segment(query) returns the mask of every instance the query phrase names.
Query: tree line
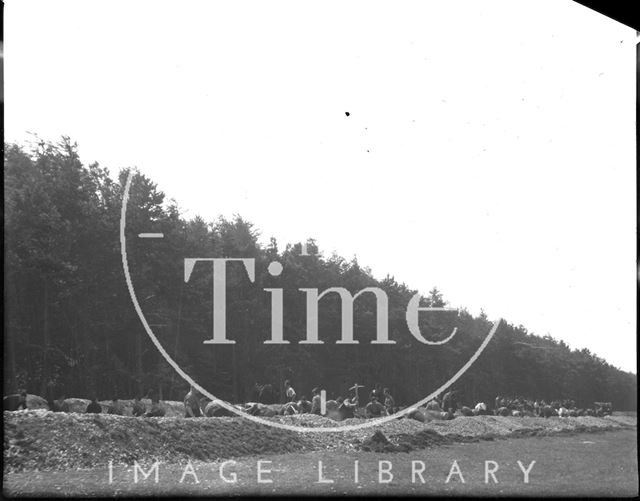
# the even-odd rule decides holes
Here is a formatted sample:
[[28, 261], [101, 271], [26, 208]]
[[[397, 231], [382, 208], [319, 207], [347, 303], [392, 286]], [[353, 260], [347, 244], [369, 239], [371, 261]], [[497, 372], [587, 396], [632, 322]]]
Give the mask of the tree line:
[[[410, 404], [421, 399], [451, 377], [476, 350], [493, 325], [484, 313], [474, 317], [465, 310], [420, 315], [419, 326], [425, 338], [442, 341], [457, 327], [455, 338], [437, 347], [420, 344], [408, 330], [405, 317], [407, 304], [417, 291], [389, 276], [376, 279], [368, 268], [337, 255], [325, 256], [314, 239], [306, 242], [308, 255], [303, 255], [300, 243], [282, 246], [274, 239], [262, 246], [257, 229], [240, 216], [210, 220], [183, 217], [177, 202], [167, 199], [151, 179], [134, 170], [127, 213], [127, 250], [131, 276], [142, 310], [165, 349], [189, 375], [217, 396], [235, 402], [249, 399], [256, 382], [281, 388], [285, 379], [290, 379], [299, 395], [310, 397], [311, 388], [322, 385], [330, 396], [343, 394], [355, 383], [389, 387], [398, 403]], [[65, 136], [57, 143], [40, 141], [32, 145], [5, 144], [5, 310], [4, 365], [5, 394], [22, 389], [44, 396], [63, 394], [76, 397], [125, 398], [154, 392], [162, 399], [182, 399], [186, 389], [184, 381], [168, 365], [146, 335], [129, 297], [122, 269], [119, 230], [123, 193], [129, 169], [122, 169], [115, 178], [100, 164], [82, 165], [75, 144]], [[637, 375], [617, 369], [588, 350], [572, 350], [562, 341], [536, 335], [505, 321], [480, 357], [455, 385], [466, 402], [491, 401], [497, 394], [547, 399], [571, 398], [584, 407], [596, 401], [611, 401], [617, 409], [636, 409]], [[343, 287], [353, 294], [367, 287], [378, 287], [388, 295], [389, 338], [395, 345], [373, 345], [376, 329], [376, 301], [372, 294], [364, 294], [354, 302], [354, 336], [359, 345], [335, 344], [341, 335], [341, 302], [335, 293], [320, 300], [319, 335], [323, 345], [298, 344], [306, 335], [306, 299], [302, 287], [318, 288]], [[199, 264], [188, 282], [184, 281], [184, 257], [239, 257], [255, 259], [255, 282], [251, 284], [241, 264], [227, 266], [227, 337], [236, 341], [234, 345], [204, 345], [203, 341], [212, 337], [212, 268]], [[283, 328], [287, 345], [264, 344], [271, 335], [271, 296], [267, 288], [282, 288], [284, 305]], [[439, 307], [448, 304], [436, 287], [423, 297], [421, 305]], [[148, 231], [164, 233], [164, 238], [153, 243], [135, 236]], [[267, 265], [275, 260], [284, 265], [280, 277], [267, 273]]]

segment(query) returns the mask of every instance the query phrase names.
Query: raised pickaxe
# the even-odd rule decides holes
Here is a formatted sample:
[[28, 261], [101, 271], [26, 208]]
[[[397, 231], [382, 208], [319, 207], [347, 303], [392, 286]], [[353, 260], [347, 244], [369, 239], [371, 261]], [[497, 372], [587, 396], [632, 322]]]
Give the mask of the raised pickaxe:
[[356, 400], [357, 398], [359, 402], [358, 395], [358, 389], [364, 387], [364, 385], [360, 385], [356, 383], [356, 384], [349, 389], [351, 392], [351, 390], [355, 390]]

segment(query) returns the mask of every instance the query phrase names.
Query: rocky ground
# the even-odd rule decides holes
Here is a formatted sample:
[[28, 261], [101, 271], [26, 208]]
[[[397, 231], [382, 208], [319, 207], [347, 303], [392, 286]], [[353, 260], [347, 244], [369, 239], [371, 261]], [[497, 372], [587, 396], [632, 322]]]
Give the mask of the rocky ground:
[[[300, 433], [257, 424], [242, 418], [198, 418], [186, 419], [182, 417], [142, 418], [101, 414], [55, 413], [42, 409], [4, 412], [4, 471], [62, 470], [88, 468], [111, 461], [115, 464], [130, 464], [136, 459], [167, 461], [193, 460], [212, 461], [224, 458], [321, 450], [395, 452], [426, 448], [448, 443], [487, 440], [500, 438], [585, 432], [636, 427], [636, 416], [625, 416], [562, 418], [526, 418], [490, 416], [460, 417], [450, 421], [434, 421], [423, 423], [409, 419], [398, 419], [374, 428], [334, 433]], [[268, 418], [282, 423], [324, 427], [363, 423], [358, 419], [345, 420], [339, 423], [315, 414]]]

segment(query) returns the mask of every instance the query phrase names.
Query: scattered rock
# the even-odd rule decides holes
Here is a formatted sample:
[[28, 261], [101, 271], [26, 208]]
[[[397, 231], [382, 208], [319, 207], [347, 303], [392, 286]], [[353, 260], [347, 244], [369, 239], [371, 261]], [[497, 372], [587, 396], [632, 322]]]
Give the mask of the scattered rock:
[[[469, 417], [461, 416], [449, 421], [435, 420], [423, 422], [413, 419], [395, 419], [380, 425], [343, 432], [307, 433], [284, 430], [255, 423], [240, 417], [193, 418], [175, 417], [141, 418], [103, 414], [59, 413], [39, 410], [4, 411], [4, 453], [5, 471], [63, 470], [95, 467], [112, 461], [116, 464], [131, 464], [134, 459], [147, 458], [176, 462], [192, 459], [211, 461], [226, 458], [318, 450], [333, 450], [338, 452], [361, 450], [379, 452], [405, 452], [453, 443], [516, 437], [602, 431], [636, 426], [637, 417], [629, 416], [547, 418], [486, 416]], [[271, 421], [305, 427], [339, 427], [366, 423], [362, 418], [352, 418], [338, 422], [316, 414], [266, 417]]]

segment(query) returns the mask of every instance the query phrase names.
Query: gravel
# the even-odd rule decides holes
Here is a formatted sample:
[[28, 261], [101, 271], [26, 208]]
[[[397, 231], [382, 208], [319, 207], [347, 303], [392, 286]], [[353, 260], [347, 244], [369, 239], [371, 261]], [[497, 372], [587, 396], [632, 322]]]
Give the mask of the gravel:
[[[4, 412], [4, 471], [65, 470], [106, 466], [108, 462], [131, 465], [134, 460], [176, 462], [189, 460], [214, 461], [227, 458], [319, 450], [335, 450], [341, 452], [367, 450], [391, 452], [406, 451], [461, 441], [475, 441], [485, 439], [617, 429], [636, 425], [638, 419], [629, 416], [560, 418], [506, 417], [489, 416], [461, 417], [448, 421], [433, 421], [423, 423], [410, 419], [397, 419], [377, 427], [345, 432], [327, 433], [299, 433], [258, 424], [239, 417], [201, 418], [166, 417], [160, 418], [139, 418], [101, 414], [58, 413], [38, 409]], [[358, 418], [337, 422], [321, 416], [307, 414], [294, 416], [279, 416], [267, 419], [300, 426], [339, 426], [362, 423]]]

